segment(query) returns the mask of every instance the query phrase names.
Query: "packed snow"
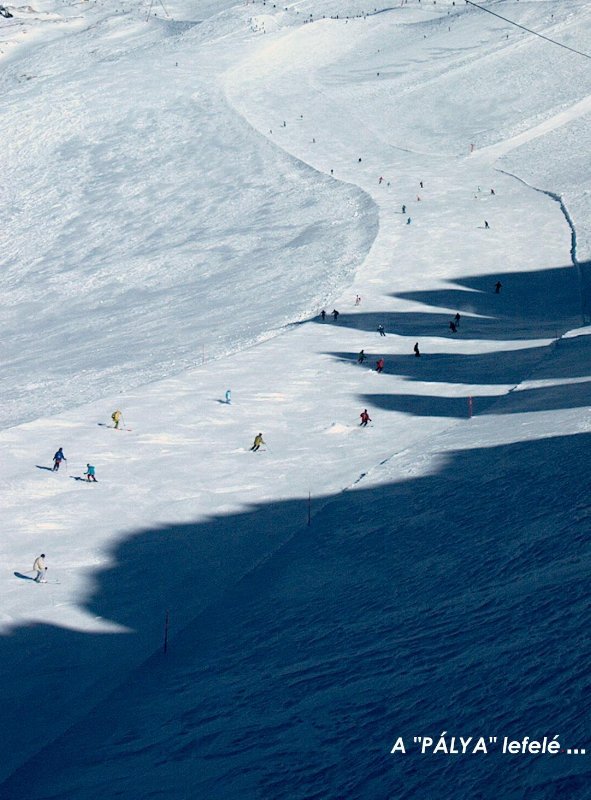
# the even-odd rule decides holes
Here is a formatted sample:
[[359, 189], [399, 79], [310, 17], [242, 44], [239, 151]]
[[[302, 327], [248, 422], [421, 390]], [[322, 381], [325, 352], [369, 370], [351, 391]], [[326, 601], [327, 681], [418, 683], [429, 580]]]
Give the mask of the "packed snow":
[[[590, 342], [589, 60], [467, 4], [445, 0], [368, 7], [359, 0], [139, 2], [44, 0], [0, 18], [2, 173], [2, 379], [0, 500], [2, 505], [0, 799], [130, 798], [521, 799], [589, 797], [587, 663], [588, 485]], [[591, 30], [590, 0], [485, 0], [481, 5], [584, 54]], [[488, 753], [421, 752], [416, 736], [448, 744], [453, 736], [487, 740]], [[560, 753], [502, 753], [502, 738], [560, 741]], [[33, 561], [45, 552], [47, 584], [34, 583]], [[54, 472], [52, 455], [62, 445], [67, 460]], [[97, 485], [87, 482], [88, 464], [96, 467]], [[110, 418], [122, 410], [120, 431]]]

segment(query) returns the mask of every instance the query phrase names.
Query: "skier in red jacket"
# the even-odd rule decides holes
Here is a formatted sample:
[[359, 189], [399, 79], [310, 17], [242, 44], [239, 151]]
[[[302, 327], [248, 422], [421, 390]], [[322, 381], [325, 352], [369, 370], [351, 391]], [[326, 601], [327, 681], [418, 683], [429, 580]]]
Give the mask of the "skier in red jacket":
[[368, 422], [371, 422], [371, 419], [368, 414], [367, 409], [363, 409], [365, 410], [360, 414], [361, 421], [360, 425], [363, 426], [367, 426]]

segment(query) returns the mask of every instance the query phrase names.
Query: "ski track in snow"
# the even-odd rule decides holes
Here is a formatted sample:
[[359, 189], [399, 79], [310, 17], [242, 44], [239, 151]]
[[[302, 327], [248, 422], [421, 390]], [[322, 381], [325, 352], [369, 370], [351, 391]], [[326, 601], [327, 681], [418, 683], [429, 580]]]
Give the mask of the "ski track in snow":
[[[246, 292], [244, 270], [255, 259], [250, 242], [207, 307], [228, 312], [228, 293], [241, 291], [234, 327], [218, 351], [241, 351], [188, 372], [182, 347], [190, 315], [173, 310], [192, 285], [174, 268], [165, 293], [175, 297], [160, 328], [141, 287], [186, 254], [182, 242], [159, 235], [150, 246], [159, 266], [154, 275], [128, 261], [139, 299], [121, 296], [120, 309], [141, 302], [127, 329], [145, 343], [141, 369], [120, 367], [117, 332], [91, 333], [94, 314], [73, 285], [69, 291], [70, 317], [59, 336], [12, 362], [5, 379], [30, 381], [8, 412], [26, 417], [59, 386], [66, 411], [1, 431], [5, 562], [1, 672], [3, 691], [2, 796], [36, 798], [148, 797], [269, 798], [489, 798], [582, 797], [588, 777], [584, 759], [400, 759], [388, 753], [398, 735], [555, 735], [567, 746], [586, 745], [583, 666], [591, 653], [580, 622], [586, 617], [588, 433], [588, 330], [579, 326], [580, 286], [569, 258], [570, 232], [552, 200], [496, 170], [499, 156], [514, 158], [589, 112], [587, 76], [565, 82], [543, 71], [530, 93], [507, 99], [524, 82], [523, 53], [534, 73], [545, 57], [555, 70], [563, 63], [520, 35], [509, 39], [475, 10], [405, 8], [363, 19], [300, 23], [314, 4], [302, 2], [258, 16], [252, 7], [201, 3], [204, 22], [176, 32], [155, 20], [146, 25], [97, 5], [95, 24], [67, 37], [78, 44], [61, 65], [59, 48], [39, 37], [25, 57], [63, 101], [93, 32], [100, 57], [93, 66], [102, 77], [110, 58], [124, 73], [161, 57], [169, 83], [135, 114], [109, 116], [96, 91], [96, 111], [114, 128], [107, 148], [96, 135], [97, 167], [132, 125], [146, 130], [148, 153], [157, 147], [149, 126], [170, 111], [173, 64], [179, 62], [178, 104], [192, 79], [202, 114], [212, 97], [235, 105], [207, 121], [209, 141], [223, 128], [227, 152], [240, 147], [238, 182], [245, 193], [254, 179], [281, 206], [258, 256], [272, 260], [302, 238], [312, 241], [319, 255], [292, 259], [284, 290], [275, 285], [278, 273], [262, 272]], [[45, 209], [32, 188], [24, 220], [5, 232], [8, 290], [18, 287], [13, 265], [27, 263], [20, 290], [26, 299], [46, 280], [50, 305], [84, 246], [93, 257], [86, 279], [92, 292], [118, 293], [117, 272], [95, 274], [106, 248], [90, 221], [94, 200], [81, 214], [72, 171], [54, 179], [59, 213], [74, 191], [69, 228], [54, 240], [55, 211], [30, 245], [24, 231]], [[217, 205], [200, 183], [194, 198], [225, 224], [199, 240], [208, 249], [231, 244], [245, 212], [227, 191]], [[127, 187], [118, 205], [141, 242], [148, 185], [120, 160], [110, 192]], [[59, 584], [32, 588], [13, 577], [43, 548]], [[21, 322], [28, 316], [32, 343], [41, 305], [8, 306], [7, 353], [18, 352]], [[581, 36], [571, 4], [548, 2], [542, 13], [552, 31]], [[177, 158], [171, 158], [152, 186], [170, 185], [160, 208], [189, 191]], [[327, 300], [342, 312], [338, 322], [314, 320], [266, 338], [278, 325], [313, 313]], [[64, 148], [75, 148], [71, 166], [91, 152], [58, 104]], [[314, 229], [314, 218], [340, 212], [343, 245], [321, 255], [332, 228]], [[32, 97], [17, 80], [7, 125], [16, 130]], [[137, 387], [144, 375], [166, 375], [161, 353], [173, 349], [178, 374]], [[11, 178], [15, 189], [23, 183], [27, 160], [14, 140]], [[131, 433], [98, 428], [115, 407], [122, 407]], [[68, 337], [90, 329], [82, 375]], [[56, 475], [43, 466], [61, 443], [69, 461]], [[35, 369], [53, 370], [53, 357], [68, 364], [52, 383], [35, 376]], [[38, 156], [49, 141], [39, 123], [27, 135]], [[160, 653], [165, 610], [171, 613], [170, 650], [165, 659]], [[215, 182], [233, 171], [209, 147]], [[525, 25], [541, 4], [508, 4]], [[98, 485], [80, 485], [87, 458], [97, 465]], [[494, 76], [498, 102], [485, 105], [478, 93]], [[124, 224], [109, 233], [111, 245], [126, 256]], [[65, 253], [49, 270], [38, 258], [48, 248]], [[34, 763], [53, 765], [40, 784], [30, 781]], [[458, 336], [451, 337], [446, 324], [458, 309], [463, 314]], [[256, 456], [247, 450], [260, 429], [268, 446]], [[366, 405], [374, 425], [360, 430], [358, 413]], [[347, 213], [357, 221], [355, 243], [347, 240]], [[70, 408], [100, 388], [108, 397]], [[96, 196], [110, 197], [93, 167]], [[179, 320], [177, 343], [162, 334]], [[384, 375], [371, 369], [380, 355], [387, 359]], [[14, 47], [8, 79], [20, 72]], [[144, 90], [154, 87], [154, 73], [146, 69]], [[355, 362], [363, 346], [370, 370]], [[469, 113], [449, 100], [455, 89]], [[114, 106], [129, 109], [122, 91]], [[47, 100], [47, 135], [54, 112]], [[52, 713], [38, 714], [38, 697]], [[424, 356], [411, 355], [417, 338]]]

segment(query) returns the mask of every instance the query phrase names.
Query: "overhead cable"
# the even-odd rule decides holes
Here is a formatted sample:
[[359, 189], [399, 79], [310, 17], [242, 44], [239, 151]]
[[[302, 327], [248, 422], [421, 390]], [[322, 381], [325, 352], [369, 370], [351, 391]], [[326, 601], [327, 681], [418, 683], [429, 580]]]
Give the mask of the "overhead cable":
[[510, 24], [538, 37], [574, 53], [582, 56], [588, 59], [591, 59], [591, 55], [587, 53], [580, 51], [524, 26], [470, 0], [465, 0], [466, 3], [490, 14], [497, 17]]

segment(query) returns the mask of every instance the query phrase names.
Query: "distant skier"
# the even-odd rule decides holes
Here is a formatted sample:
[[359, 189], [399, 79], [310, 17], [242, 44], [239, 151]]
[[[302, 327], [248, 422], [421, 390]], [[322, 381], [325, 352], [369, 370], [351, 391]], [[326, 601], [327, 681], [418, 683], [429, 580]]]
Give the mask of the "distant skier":
[[454, 319], [455, 319], [456, 327], [459, 327], [461, 316], [459, 313], [460, 312], [457, 312]]
[[363, 364], [366, 359], [366, 356], [363, 349], [358, 354], [357, 362], [361, 364]]
[[266, 444], [263, 439], [262, 433], [260, 433], [255, 437], [253, 445], [250, 449], [250, 450], [255, 452], [259, 450], [261, 446], [262, 445]]
[[408, 217], [407, 220], [406, 224], [409, 225], [411, 224], [411, 217]]
[[87, 481], [90, 482], [90, 481], [97, 482], [97, 480], [95, 474], [95, 467], [87, 463], [86, 468], [87, 466], [87, 471], [84, 473], [87, 477]]
[[420, 183], [420, 187], [421, 189], [424, 188], [423, 182], [421, 179]]
[[119, 428], [120, 420], [121, 422], [122, 412], [119, 410], [117, 410], [112, 413], [111, 417], [114, 423], [114, 428], [117, 429]]
[[45, 564], [45, 554], [42, 554], [35, 559], [33, 566], [33, 570], [37, 573], [34, 579], [36, 583], [44, 582], [42, 578], [47, 570], [47, 566]]
[[449, 322], [449, 327], [452, 333], [456, 333], [457, 331], [457, 327], [454, 321], [453, 320]]
[[419, 348], [418, 342], [416, 343], [415, 344], [413, 350], [416, 357], [420, 357], [421, 354]]
[[378, 182], [380, 186], [381, 185], [383, 181], [384, 180], [382, 176], [381, 175]]
[[500, 281], [497, 281], [496, 285], [495, 283], [495, 293], [499, 294], [501, 290], [502, 286], [502, 284]]
[[385, 363], [383, 358], [381, 358], [377, 361], [376, 366], [376, 370], [379, 374], [383, 371]]
[[320, 314], [322, 321], [325, 321], [326, 315], [326, 311], [323, 309]]
[[364, 410], [360, 415], [361, 420], [360, 425], [365, 427], [371, 420], [367, 411], [367, 409], [364, 409]]
[[404, 215], [405, 213], [406, 215], [406, 206], [404, 205], [402, 205], [401, 213]]
[[356, 295], [355, 300], [355, 306], [359, 306], [361, 302], [361, 297], [358, 295]]
[[493, 195], [495, 195], [495, 191], [492, 187], [490, 190], [490, 194]]
[[384, 328], [385, 327], [381, 324], [380, 323], [377, 327], [377, 331], [380, 335], [385, 337], [386, 336]]
[[490, 229], [490, 228], [489, 224], [487, 220], [484, 220], [484, 228], [486, 229]]
[[225, 393], [225, 400], [226, 404], [231, 404], [231, 390], [229, 389], [227, 389]]
[[335, 322], [337, 321], [339, 316], [339, 312], [335, 309], [334, 308], [332, 314]]
[[63, 448], [61, 446], [55, 454], [53, 458], [54, 462], [53, 467], [53, 471], [58, 471], [60, 467], [62, 461], [67, 461], [67, 460], [63, 452]]

